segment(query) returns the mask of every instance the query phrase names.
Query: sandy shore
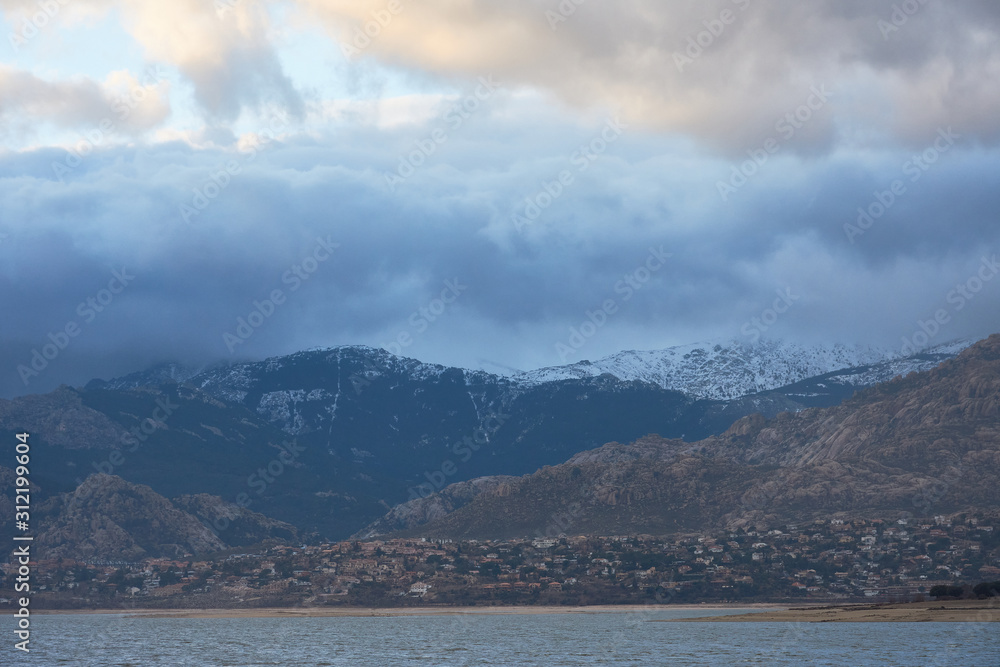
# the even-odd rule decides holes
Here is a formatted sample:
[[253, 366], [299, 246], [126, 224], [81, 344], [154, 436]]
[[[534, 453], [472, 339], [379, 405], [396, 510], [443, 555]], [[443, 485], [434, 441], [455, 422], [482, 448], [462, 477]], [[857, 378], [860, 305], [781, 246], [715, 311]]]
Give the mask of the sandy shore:
[[809, 623], [832, 622], [1000, 622], [1000, 605], [995, 601], [981, 601], [967, 600], [961, 601], [909, 603], [903, 604], [864, 604], [803, 608], [791, 608], [735, 615], [667, 620], [657, 622], [805, 622]]
[[115, 609], [93, 610], [39, 610], [32, 613], [45, 614], [123, 614], [148, 618], [282, 618], [305, 617], [383, 617], [457, 615], [520, 615], [565, 614], [626, 613], [659, 612], [669, 610], [699, 610], [716, 609], [739, 610], [783, 610], [788, 606], [775, 604], [700, 604], [695, 605], [623, 605], [567, 606], [523, 606], [372, 608], [326, 607], [220, 609]]
[[1000, 622], [1000, 604], [996, 601], [966, 601], [908, 603], [904, 604], [786, 605], [770, 603], [727, 603], [682, 605], [528, 606], [450, 607], [376, 608], [339, 607], [253, 608], [237, 609], [132, 609], [68, 610], [35, 610], [33, 614], [122, 614], [133, 617], [154, 618], [270, 618], [434, 616], [449, 615], [515, 615], [637, 613], [672, 611], [702, 611], [716, 609], [748, 612], [730, 615], [673, 619], [655, 619], [654, 622], [926, 622]]

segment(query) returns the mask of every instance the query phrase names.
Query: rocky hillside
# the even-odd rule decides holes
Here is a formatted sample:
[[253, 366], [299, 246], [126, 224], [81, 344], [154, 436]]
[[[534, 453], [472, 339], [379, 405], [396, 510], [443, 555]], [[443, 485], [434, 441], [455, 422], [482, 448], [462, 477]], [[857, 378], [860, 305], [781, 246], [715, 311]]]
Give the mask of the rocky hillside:
[[452, 484], [435, 493], [416, 497], [395, 507], [383, 517], [352, 537], [359, 539], [366, 539], [377, 535], [415, 528], [444, 517], [466, 505], [480, 494], [493, 492], [510, 484], [516, 482], [518, 478], [507, 476], [489, 476]]
[[962, 461], [973, 468], [981, 458], [983, 463], [990, 463], [1000, 441], [1000, 335], [994, 335], [961, 353], [957, 358], [927, 372], [896, 379], [859, 392], [841, 405], [820, 410], [807, 410], [795, 415], [782, 415], [768, 422], [759, 416], [747, 417], [737, 422], [721, 436], [707, 439], [700, 444], [716, 454], [748, 463], [797, 467], [828, 461], [867, 461], [888, 466], [933, 470]]
[[[49, 558], [64, 557], [83, 559], [134, 561], [147, 557], [180, 557], [186, 554], [200, 555], [219, 551], [234, 546], [259, 543], [266, 540], [294, 538], [297, 531], [291, 526], [209, 496], [184, 497], [172, 502], [144, 485], [132, 484], [116, 476], [95, 473], [72, 492], [52, 498], [35, 512], [35, 524], [42, 527], [35, 541], [42, 555]], [[231, 542], [223, 538], [232, 536]]]
[[266, 516], [233, 503], [227, 502], [217, 496], [202, 493], [177, 497], [171, 501], [175, 507], [195, 517], [209, 527], [230, 547], [248, 546], [271, 541], [294, 543], [300, 540], [299, 531], [292, 525]]
[[73, 492], [50, 500], [37, 513], [36, 524], [44, 527], [35, 542], [43, 553], [51, 557], [70, 557], [80, 559], [116, 559], [133, 561], [150, 556], [181, 556], [185, 554], [200, 554], [222, 550], [227, 545], [198, 519], [178, 509], [147, 486], [131, 484], [115, 476], [99, 474], [90, 477]]
[[106, 448], [109, 444], [119, 442], [127, 433], [126, 429], [103, 412], [85, 404], [81, 393], [68, 387], [62, 386], [46, 395], [30, 395], [11, 400], [0, 399], [0, 428], [12, 433], [17, 430], [30, 430], [31, 434], [44, 433], [49, 444], [69, 449]]
[[[483, 485], [481, 493], [451, 513], [402, 533], [441, 537], [493, 537], [569, 533], [658, 533], [709, 526], [721, 527], [753, 523], [773, 525], [839, 513], [934, 514], [973, 508], [1000, 508], [1000, 335], [993, 335], [932, 370], [907, 376], [863, 391], [839, 406], [780, 415], [770, 421], [757, 414], [740, 420], [722, 435], [692, 443], [649, 436], [629, 445], [614, 443], [573, 456], [568, 462], [499, 484]], [[413, 502], [433, 503], [433, 498]]]
[[[805, 348], [778, 344], [729, 345], [622, 354], [607, 363], [579, 364], [567, 371], [572, 377], [508, 377], [423, 363], [366, 347], [340, 347], [203, 370], [168, 364], [110, 381], [92, 381], [84, 389], [61, 388], [51, 394], [0, 401], [0, 436], [23, 430], [32, 434], [32, 476], [46, 494], [70, 492], [93, 472], [114, 474], [170, 498], [208, 493], [232, 502], [247, 493], [253, 510], [329, 539], [343, 539], [383, 516], [388, 508], [455, 483], [483, 477], [524, 475], [610, 441], [630, 441], [650, 433], [692, 441], [723, 433], [733, 422], [754, 412], [769, 416], [839, 403], [862, 385], [893, 371], [931, 366], [952, 353], [946, 350], [864, 366], [844, 366], [880, 358], [871, 350]], [[461, 507], [472, 497], [464, 489], [401, 509], [377, 530], [407, 527]], [[699, 399], [714, 386], [732, 394], [794, 380], [794, 384], [724, 400]], [[774, 366], [766, 378], [756, 371]], [[834, 368], [813, 378], [806, 374]], [[684, 387], [695, 395], [668, 387]]]

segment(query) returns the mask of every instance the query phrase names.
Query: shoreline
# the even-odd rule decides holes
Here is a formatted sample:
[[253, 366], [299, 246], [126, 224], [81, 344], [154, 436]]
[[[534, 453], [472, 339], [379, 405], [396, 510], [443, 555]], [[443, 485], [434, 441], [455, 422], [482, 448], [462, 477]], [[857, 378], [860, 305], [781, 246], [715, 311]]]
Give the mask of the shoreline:
[[40, 609], [32, 612], [39, 615], [105, 614], [147, 618], [282, 618], [339, 617], [387, 617], [455, 615], [537, 615], [654, 612], [672, 610], [687, 611], [710, 610], [761, 610], [753, 613], [763, 613], [789, 609], [789, 605], [776, 603], [708, 603], [680, 605], [603, 605], [581, 606], [504, 606], [458, 607], [454, 606], [395, 608], [343, 607], [290, 607], [284, 608], [266, 607], [256, 608], [152, 609]]
[[353, 618], [500, 615], [547, 615], [564, 614], [639, 613], [715, 611], [744, 612], [723, 615], [697, 616], [666, 619], [646, 619], [650, 622], [681, 623], [739, 623], [909, 622], [1000, 622], [1000, 606], [993, 600], [956, 600], [946, 601], [903, 603], [848, 603], [840, 604], [818, 603], [714, 603], [671, 605], [509, 606], [435, 606], [390, 608], [360, 607], [289, 607], [157, 609], [145, 608], [123, 609], [39, 609], [32, 613], [40, 615], [119, 615], [134, 618], [164, 619], [259, 618], [312, 618], [335, 617]]
[[995, 600], [955, 600], [947, 601], [871, 604], [860, 603], [856, 604], [804, 608], [800, 607], [733, 615], [696, 618], [657, 619], [653, 622], [769, 622], [773, 623], [878, 622], [959, 622], [992, 623], [1000, 622], [1000, 607]]

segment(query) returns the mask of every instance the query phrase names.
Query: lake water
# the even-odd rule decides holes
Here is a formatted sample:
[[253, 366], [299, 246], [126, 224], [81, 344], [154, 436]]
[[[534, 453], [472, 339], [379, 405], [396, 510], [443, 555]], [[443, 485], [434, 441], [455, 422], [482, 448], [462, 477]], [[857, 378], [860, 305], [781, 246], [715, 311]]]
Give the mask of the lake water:
[[[8, 613], [0, 618], [0, 665], [81, 665], [133, 667], [207, 665], [259, 666], [288, 665], [362, 666], [581, 665], [816, 665], [941, 666], [997, 667], [1000, 663], [1000, 625], [971, 623], [838, 623], [804, 624], [775, 623], [675, 624], [650, 621], [693, 616], [691, 611], [658, 608], [652, 611], [538, 615], [450, 615], [444, 616], [202, 619], [157, 619], [110, 615], [32, 616], [31, 655], [14, 650], [14, 619]], [[700, 616], [739, 611], [698, 610]]]

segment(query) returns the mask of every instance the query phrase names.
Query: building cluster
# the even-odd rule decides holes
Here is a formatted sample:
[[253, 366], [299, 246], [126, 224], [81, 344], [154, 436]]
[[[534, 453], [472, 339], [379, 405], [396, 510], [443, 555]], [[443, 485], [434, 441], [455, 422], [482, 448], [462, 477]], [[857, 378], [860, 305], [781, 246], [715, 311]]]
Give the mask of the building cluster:
[[[767, 530], [741, 530], [714, 535], [567, 537], [493, 541], [396, 539], [295, 546], [276, 546], [253, 553], [231, 553], [208, 560], [192, 558], [148, 559], [138, 563], [43, 560], [35, 564], [34, 599], [47, 606], [100, 607], [131, 599], [144, 606], [224, 606], [316, 604], [371, 605], [446, 604], [602, 604], [657, 601], [784, 600], [799, 598], [822, 600], [909, 600], [929, 592], [934, 585], [964, 585], [1000, 580], [1000, 537], [992, 521], [964, 517], [960, 519], [908, 520], [824, 520]], [[6, 565], [0, 603], [13, 598], [11, 568]]]

